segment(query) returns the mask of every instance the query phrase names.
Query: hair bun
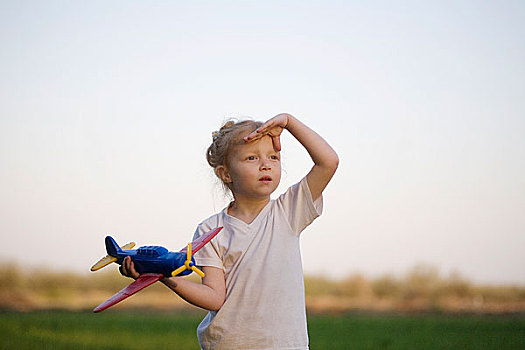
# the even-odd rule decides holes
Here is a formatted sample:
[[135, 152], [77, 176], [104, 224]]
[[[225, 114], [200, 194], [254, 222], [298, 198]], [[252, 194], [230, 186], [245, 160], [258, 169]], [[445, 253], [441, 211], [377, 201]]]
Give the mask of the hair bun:
[[227, 129], [231, 127], [236, 124], [236, 121], [231, 119], [229, 120], [221, 127], [220, 131], [225, 130], [223, 129]]

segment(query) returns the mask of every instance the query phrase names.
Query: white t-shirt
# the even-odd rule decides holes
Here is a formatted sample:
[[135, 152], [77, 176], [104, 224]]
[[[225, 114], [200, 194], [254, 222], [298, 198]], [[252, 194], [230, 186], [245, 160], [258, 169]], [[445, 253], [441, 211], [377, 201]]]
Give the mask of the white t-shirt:
[[307, 332], [303, 275], [299, 241], [299, 235], [322, 211], [323, 201], [321, 195], [314, 203], [305, 177], [300, 182], [292, 186], [276, 200], [271, 200], [250, 224], [227, 214], [227, 208], [207, 219], [198, 226], [194, 238], [214, 228], [224, 226], [223, 230], [195, 255], [196, 265], [201, 266], [211, 266], [221, 268], [225, 271], [226, 291], [226, 299], [220, 310], [209, 312], [198, 327], [197, 332], [200, 344], [203, 349], [308, 349], [308, 336]]

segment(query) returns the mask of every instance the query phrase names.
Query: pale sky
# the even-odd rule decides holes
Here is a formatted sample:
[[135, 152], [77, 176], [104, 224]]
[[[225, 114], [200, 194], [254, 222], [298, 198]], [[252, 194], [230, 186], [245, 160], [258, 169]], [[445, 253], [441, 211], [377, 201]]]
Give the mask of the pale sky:
[[[86, 271], [105, 253], [103, 238], [109, 233], [120, 243], [135, 241], [139, 245], [158, 244], [177, 251], [190, 240], [197, 224], [227, 204], [204, 157], [211, 135], [228, 116], [251, 117], [263, 121], [280, 112], [289, 112], [322, 135], [340, 155], [340, 168], [324, 194], [325, 212], [302, 235], [303, 262], [306, 274], [321, 273], [336, 277], [359, 273], [374, 277], [386, 273], [402, 275], [420, 262], [436, 266], [444, 276], [455, 270], [473, 282], [525, 284], [525, 13], [524, 1], [287, 1], [111, 1], [68, 2], [53, 1], [1, 1], [0, 10], [0, 261], [15, 260], [22, 265]], [[276, 196], [303, 177], [312, 165], [308, 155], [290, 134], [283, 135], [283, 180]]]

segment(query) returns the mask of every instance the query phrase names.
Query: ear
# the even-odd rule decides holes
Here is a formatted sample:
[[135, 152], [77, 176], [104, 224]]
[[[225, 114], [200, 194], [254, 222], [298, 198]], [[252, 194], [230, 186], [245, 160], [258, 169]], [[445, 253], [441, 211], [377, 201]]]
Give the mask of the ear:
[[217, 175], [223, 182], [227, 184], [232, 182], [231, 176], [230, 176], [226, 166], [222, 165], [219, 165], [215, 170], [215, 171]]

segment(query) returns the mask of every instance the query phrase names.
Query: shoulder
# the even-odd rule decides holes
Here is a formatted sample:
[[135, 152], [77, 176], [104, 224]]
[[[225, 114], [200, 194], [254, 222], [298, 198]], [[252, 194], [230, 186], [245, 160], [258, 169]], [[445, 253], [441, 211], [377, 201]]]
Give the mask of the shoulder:
[[220, 226], [224, 226], [223, 224], [224, 210], [221, 211], [221, 212], [214, 214], [200, 222], [197, 226], [197, 230], [202, 232], [206, 232], [212, 229]]
[[301, 232], [316, 218], [322, 213], [323, 203], [322, 195], [313, 202], [307, 179], [305, 176], [297, 183], [289, 187], [287, 191], [280, 196], [276, 201], [276, 206], [282, 213], [293, 231], [297, 234]]
[[300, 181], [294, 184], [287, 188], [287, 190], [278, 197], [275, 201], [276, 203], [280, 203], [284, 202], [288, 199], [291, 198], [295, 198], [299, 196], [301, 197], [305, 196], [308, 197], [309, 191], [308, 182], [306, 177], [303, 177]]

